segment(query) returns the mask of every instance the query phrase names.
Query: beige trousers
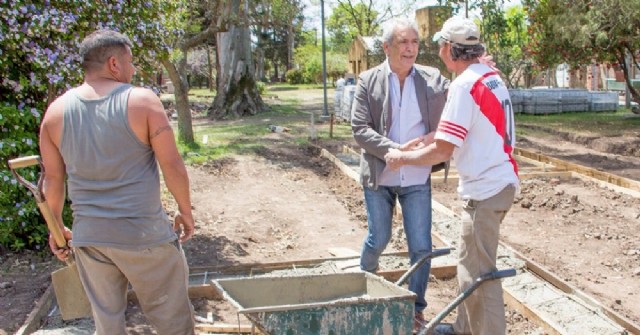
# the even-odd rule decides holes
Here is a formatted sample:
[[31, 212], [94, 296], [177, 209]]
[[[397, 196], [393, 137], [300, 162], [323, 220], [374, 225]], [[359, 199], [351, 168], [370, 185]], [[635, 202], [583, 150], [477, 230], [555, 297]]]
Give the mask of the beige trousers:
[[188, 267], [182, 250], [177, 241], [140, 251], [119, 249], [107, 247], [75, 247], [76, 260], [80, 276], [92, 306], [97, 335], [126, 335], [125, 314], [127, 303], [126, 297], [129, 282], [135, 292], [140, 305], [147, 319], [156, 330], [158, 335], [194, 335], [194, 311], [188, 296]]
[[[461, 291], [470, 286], [477, 277], [496, 270], [496, 260], [500, 225], [511, 206], [515, 195], [515, 187], [510, 185], [494, 196], [482, 201], [469, 200], [465, 202], [462, 215], [462, 230], [457, 275], [459, 286]], [[457, 334], [489, 335], [504, 335], [506, 331], [505, 313], [502, 289], [500, 280], [491, 280], [483, 283], [467, 298], [457, 308], [458, 316], [453, 326]]]

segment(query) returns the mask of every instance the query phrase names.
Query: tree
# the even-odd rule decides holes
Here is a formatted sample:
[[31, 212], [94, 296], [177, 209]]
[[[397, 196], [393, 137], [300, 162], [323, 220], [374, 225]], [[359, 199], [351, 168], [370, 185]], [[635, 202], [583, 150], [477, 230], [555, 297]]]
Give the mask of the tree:
[[338, 4], [329, 18], [327, 25], [327, 29], [331, 35], [331, 44], [334, 50], [338, 52], [347, 52], [352, 41], [358, 36], [375, 36], [379, 34], [383, 23], [393, 17], [410, 14], [414, 1], [401, 0], [392, 2], [371, 0], [335, 0]]
[[253, 6], [250, 10], [250, 18], [253, 29], [253, 35], [256, 36], [257, 42], [255, 47], [256, 63], [256, 74], [257, 78], [262, 79], [265, 75], [264, 69], [265, 65], [265, 60], [270, 60], [277, 77], [279, 72], [280, 65], [284, 65], [285, 69], [291, 69], [293, 66], [293, 60], [294, 50], [301, 39], [302, 27], [304, 20], [302, 13], [304, 6], [300, 0], [261, 0], [250, 2]]
[[268, 109], [259, 94], [254, 74], [255, 70], [252, 57], [251, 42], [249, 23], [249, 8], [246, 0], [226, 0], [223, 4], [219, 17], [224, 19], [224, 28], [217, 33], [217, 58], [220, 64], [218, 76], [217, 94], [209, 110], [209, 117], [213, 119], [222, 119], [230, 117], [238, 117], [246, 115], [252, 115]]
[[640, 95], [637, 89], [631, 85], [630, 70], [633, 66], [638, 68], [637, 58], [640, 53], [640, 2], [623, 0], [543, 0], [539, 1], [525, 0], [523, 2], [528, 11], [531, 22], [530, 33], [533, 39], [529, 52], [539, 65], [544, 66], [566, 63], [574, 68], [582, 65], [613, 62], [620, 66], [633, 101], [640, 103]]
[[[482, 29], [482, 39], [486, 46], [488, 51], [493, 57], [507, 82], [510, 87], [516, 87], [523, 77], [528, 77], [532, 61], [523, 50], [524, 46], [528, 44], [529, 39], [526, 28], [526, 14], [522, 6], [514, 6], [503, 12], [501, 9], [495, 7], [496, 3], [490, 3], [482, 7], [482, 21], [480, 25]], [[525, 78], [525, 84], [529, 81]]]
[[178, 119], [178, 134], [179, 140], [187, 144], [193, 144], [194, 140], [191, 111], [188, 94], [189, 84], [187, 77], [187, 63], [189, 51], [212, 40], [218, 30], [219, 22], [208, 17], [211, 13], [216, 13], [220, 5], [219, 1], [211, 0], [204, 2], [167, 2], [173, 4], [173, 15], [165, 18], [165, 24], [173, 29], [174, 34], [165, 37], [169, 46], [161, 55], [160, 60], [167, 72], [174, 86], [174, 94]]
[[[295, 62], [298, 66], [302, 74], [302, 82], [307, 83], [322, 83], [323, 78], [322, 55], [320, 47], [313, 44], [305, 44], [296, 48], [295, 57]], [[326, 57], [326, 65], [327, 77], [332, 79], [333, 83], [347, 71], [348, 60], [346, 55], [333, 52], [327, 52]]]

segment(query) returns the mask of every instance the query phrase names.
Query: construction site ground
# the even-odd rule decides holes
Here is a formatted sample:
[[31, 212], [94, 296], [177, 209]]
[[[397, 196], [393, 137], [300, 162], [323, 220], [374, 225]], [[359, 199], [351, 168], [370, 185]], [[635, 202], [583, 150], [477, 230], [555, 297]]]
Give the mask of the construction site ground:
[[[184, 245], [190, 268], [333, 258], [337, 250], [359, 250], [366, 231], [366, 218], [361, 187], [332, 162], [321, 155], [322, 148], [335, 155], [342, 153], [345, 147], [356, 147], [352, 140], [323, 139], [312, 145], [298, 146], [294, 139], [309, 132], [309, 116], [300, 117], [296, 124], [280, 116], [273, 119], [254, 118], [216, 123], [245, 122], [272, 124], [288, 122], [290, 132], [271, 133], [254, 140], [263, 146], [256, 153], [236, 156], [189, 167], [194, 211], [197, 225], [195, 237]], [[522, 190], [500, 229], [502, 241], [603, 305], [636, 324], [640, 321], [640, 199], [580, 178], [542, 177], [522, 179]], [[538, 129], [534, 136], [520, 137], [516, 146], [635, 180], [640, 180], [640, 158], [638, 154], [640, 135], [599, 139], [597, 145], [566, 134]], [[0, 258], [0, 335], [13, 334], [20, 329], [50, 284], [50, 271], [63, 265], [50, 257], [31, 252], [13, 253], [3, 249]], [[212, 321], [229, 324], [248, 323], [245, 319], [239, 319], [233, 306], [223, 301], [200, 298], [193, 301], [199, 321], [206, 323]], [[429, 284], [427, 318], [431, 318], [455, 297], [455, 279], [433, 279]], [[46, 316], [37, 334], [91, 334], [91, 319], [63, 323], [57, 314]], [[508, 308], [507, 315], [509, 334], [543, 334], [541, 326], [521, 312]], [[433, 199], [459, 214], [461, 208], [455, 194], [455, 183], [433, 183]], [[155, 333], [132, 302], [127, 320], [131, 334], [151, 334]], [[303, 111], [319, 113], [322, 109], [322, 90], [291, 92], [301, 98]], [[401, 227], [397, 220], [388, 252], [407, 250]], [[329, 123], [315, 124], [318, 132], [328, 131]], [[168, 200], [165, 207], [170, 214], [177, 206]], [[195, 128], [209, 121], [197, 120]], [[446, 320], [452, 321], [455, 311]]]

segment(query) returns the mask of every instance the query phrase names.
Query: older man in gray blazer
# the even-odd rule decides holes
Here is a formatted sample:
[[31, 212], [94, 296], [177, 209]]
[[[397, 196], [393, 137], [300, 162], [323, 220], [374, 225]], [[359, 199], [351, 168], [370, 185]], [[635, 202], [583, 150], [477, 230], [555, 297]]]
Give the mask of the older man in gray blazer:
[[[437, 126], [445, 104], [449, 81], [435, 68], [415, 64], [420, 42], [416, 24], [412, 21], [394, 18], [385, 28], [383, 35], [383, 46], [386, 56], [385, 62], [360, 74], [352, 109], [352, 130], [356, 141], [362, 149], [360, 173], [368, 216], [368, 232], [363, 245], [360, 265], [362, 270], [372, 272], [377, 270], [379, 257], [391, 239], [393, 210], [397, 199], [402, 209], [403, 223], [412, 265], [432, 250], [431, 229], [431, 187], [430, 180], [431, 166], [405, 166], [395, 171], [386, 167], [384, 156], [392, 148], [409, 150], [409, 142], [418, 137], [425, 139], [418, 146], [429, 143]], [[427, 262], [412, 275], [409, 282], [409, 289], [416, 294], [414, 328], [418, 329], [424, 321], [423, 312], [427, 305], [425, 295], [431, 264]]]

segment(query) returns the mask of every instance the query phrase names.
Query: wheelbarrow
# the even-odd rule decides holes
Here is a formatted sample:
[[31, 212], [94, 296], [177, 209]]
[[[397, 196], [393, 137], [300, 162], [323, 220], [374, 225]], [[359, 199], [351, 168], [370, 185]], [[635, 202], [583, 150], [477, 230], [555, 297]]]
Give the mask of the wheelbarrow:
[[257, 328], [264, 334], [278, 335], [285, 334], [308, 335], [374, 334], [405, 335], [411, 334], [413, 329], [414, 306], [416, 295], [401, 286], [412, 273], [429, 259], [450, 253], [450, 249], [437, 249], [422, 258], [411, 267], [397, 282], [393, 283], [371, 273], [359, 272], [296, 276], [237, 278], [218, 279], [213, 281], [214, 285], [238, 311], [250, 320], [253, 326]]
[[418, 333], [418, 335], [426, 335], [431, 334], [436, 325], [440, 323], [448, 314], [468, 297], [482, 284], [487, 281], [509, 277], [516, 276], [516, 269], [506, 269], [504, 270], [500, 270], [484, 274], [475, 279], [473, 283], [469, 287], [464, 290], [451, 302], [422, 328]]

